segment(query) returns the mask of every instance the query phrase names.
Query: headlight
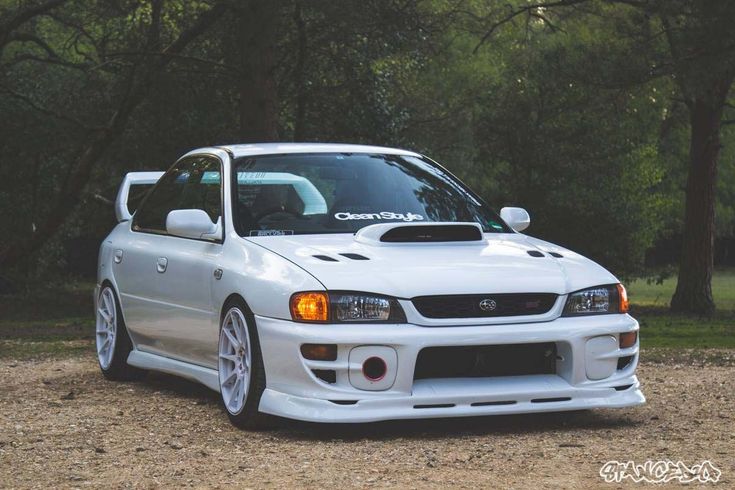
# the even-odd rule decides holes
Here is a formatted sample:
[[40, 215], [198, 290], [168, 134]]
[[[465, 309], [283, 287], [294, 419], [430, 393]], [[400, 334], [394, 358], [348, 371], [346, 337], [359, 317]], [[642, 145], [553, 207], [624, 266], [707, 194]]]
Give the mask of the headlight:
[[629, 305], [626, 290], [622, 284], [613, 284], [594, 287], [571, 293], [567, 299], [564, 310], [563, 316], [569, 316], [591, 314], [628, 313]]
[[400, 305], [396, 299], [385, 296], [358, 292], [302, 292], [292, 295], [290, 302], [290, 308], [292, 320], [302, 322], [330, 323], [370, 322], [381, 323], [406, 323], [405, 315]]

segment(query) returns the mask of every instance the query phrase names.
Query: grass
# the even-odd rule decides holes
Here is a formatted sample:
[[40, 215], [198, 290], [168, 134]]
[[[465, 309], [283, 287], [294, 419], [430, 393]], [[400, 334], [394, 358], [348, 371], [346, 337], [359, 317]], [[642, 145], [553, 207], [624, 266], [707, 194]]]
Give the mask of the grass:
[[0, 297], [0, 359], [33, 359], [49, 357], [57, 358], [74, 356], [94, 352], [94, 323], [92, 294], [95, 284], [82, 282], [72, 282], [66, 284], [43, 288], [32, 292]]
[[[94, 325], [92, 298], [94, 284], [86, 282], [71, 282], [66, 284], [44, 288], [34, 292], [0, 297], [0, 359], [15, 358], [64, 357], [93, 353]], [[669, 279], [660, 284], [651, 284], [645, 281], [634, 281], [628, 288], [632, 305], [631, 312], [640, 323], [641, 346], [645, 349], [659, 349], [663, 356], [669, 356], [672, 351], [690, 349], [688, 356], [710, 349], [714, 356], [716, 349], [735, 349], [735, 269], [716, 270], [713, 280], [713, 292], [718, 311], [712, 318], [672, 314], [666, 309], [676, 284], [676, 278]], [[707, 356], [695, 354], [703, 358]]]
[[638, 319], [640, 326], [641, 345], [645, 348], [650, 347], [705, 348], [735, 348], [735, 316], [732, 312], [728, 315], [718, 314], [712, 318], [704, 319], [693, 317], [674, 315], [664, 312], [642, 311], [633, 315]]
[[[660, 284], [650, 284], [645, 280], [638, 280], [627, 285], [630, 300], [633, 305], [641, 307], [647, 307], [664, 309], [668, 307], [676, 287], [676, 277], [672, 277], [665, 280]], [[735, 269], [722, 269], [714, 272], [712, 283], [713, 296], [718, 310], [729, 312], [735, 312]]]
[[0, 360], [7, 359], [31, 359], [33, 360], [51, 358], [56, 359], [85, 356], [92, 356], [94, 353], [94, 341], [90, 339], [64, 340], [31, 340], [9, 339], [0, 339]]
[[661, 284], [649, 283], [644, 280], [635, 281], [628, 286], [632, 315], [637, 318], [641, 326], [640, 334], [642, 347], [693, 348], [735, 348], [735, 269], [723, 269], [715, 272], [712, 283], [713, 294], [717, 308], [716, 315], [705, 318], [696, 316], [673, 314], [668, 311], [668, 305], [676, 286], [676, 278], [669, 278]]

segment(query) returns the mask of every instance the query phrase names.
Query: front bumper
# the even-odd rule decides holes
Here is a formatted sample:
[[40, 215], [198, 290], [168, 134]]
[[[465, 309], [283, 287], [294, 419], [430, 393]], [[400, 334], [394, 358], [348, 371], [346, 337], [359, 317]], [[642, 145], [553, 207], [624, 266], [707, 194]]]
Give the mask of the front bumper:
[[[317, 422], [367, 422], [394, 419], [467, 416], [628, 407], [645, 403], [635, 371], [638, 360], [639, 343], [627, 349], [617, 348], [617, 337], [621, 332], [638, 331], [638, 323], [628, 315], [602, 315], [576, 318], [559, 318], [549, 322], [478, 326], [426, 327], [412, 325], [381, 325], [369, 324], [313, 325], [255, 316], [266, 373], [267, 387], [260, 401], [259, 411], [288, 418]], [[556, 342], [558, 357], [555, 374], [469, 378], [414, 379], [414, 370], [418, 353], [426, 347], [518, 344]], [[389, 375], [378, 388], [363, 387], [362, 364], [356, 361], [355, 352], [387, 352], [395, 352], [395, 363], [390, 362]], [[336, 361], [308, 361], [301, 356], [300, 347], [306, 343], [338, 344], [338, 355]], [[590, 350], [590, 339], [611, 337], [615, 338], [615, 347], [606, 351]], [[602, 379], [590, 379], [590, 375], [599, 378], [600, 367], [619, 358], [631, 359], [625, 366], [611, 369]], [[333, 384], [316, 377], [314, 370], [333, 370], [337, 376]]]

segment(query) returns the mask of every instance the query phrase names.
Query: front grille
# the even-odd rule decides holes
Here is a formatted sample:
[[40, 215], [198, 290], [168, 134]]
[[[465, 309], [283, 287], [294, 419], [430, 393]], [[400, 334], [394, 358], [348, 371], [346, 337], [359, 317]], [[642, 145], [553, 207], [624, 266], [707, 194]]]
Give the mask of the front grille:
[[551, 293], [508, 293], [504, 294], [422, 296], [413, 298], [412, 302], [421, 315], [427, 318], [436, 318], [441, 319], [454, 318], [496, 317], [530, 315], [538, 315], [548, 312], [554, 304], [558, 295]]
[[414, 380], [423, 379], [508, 376], [521, 375], [556, 374], [556, 343], [533, 343], [529, 344], [427, 347], [421, 350], [417, 358], [414, 376]]

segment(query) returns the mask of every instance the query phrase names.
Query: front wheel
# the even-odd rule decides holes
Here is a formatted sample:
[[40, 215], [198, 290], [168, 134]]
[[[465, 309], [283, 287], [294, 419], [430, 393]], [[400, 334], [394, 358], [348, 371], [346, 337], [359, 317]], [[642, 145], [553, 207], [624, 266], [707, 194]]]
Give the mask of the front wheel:
[[96, 323], [96, 347], [99, 365], [103, 374], [107, 379], [120, 381], [138, 379], [144, 375], [146, 371], [127, 365], [127, 359], [132, 349], [132, 343], [128, 334], [115, 293], [111, 286], [105, 284], [100, 291], [97, 302]]
[[218, 353], [218, 364], [220, 391], [223, 405], [232, 423], [238, 427], [251, 429], [262, 428], [268, 425], [269, 417], [257, 410], [265, 385], [265, 373], [256, 329], [252, 317], [248, 322], [247, 309], [242, 301], [235, 301], [226, 307], [221, 323]]

